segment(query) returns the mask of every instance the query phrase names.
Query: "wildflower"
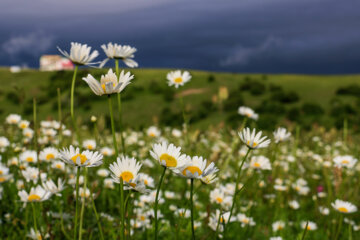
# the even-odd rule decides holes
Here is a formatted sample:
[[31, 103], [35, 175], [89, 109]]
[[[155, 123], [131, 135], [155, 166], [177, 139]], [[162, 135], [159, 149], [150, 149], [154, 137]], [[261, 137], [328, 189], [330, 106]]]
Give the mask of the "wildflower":
[[90, 150], [94, 150], [96, 147], [96, 141], [91, 139], [87, 140], [84, 140], [83, 143], [83, 147], [86, 149]]
[[215, 173], [211, 173], [213, 174], [210, 174], [201, 178], [201, 181], [206, 184], [210, 184], [216, 182], [218, 179]]
[[322, 215], [329, 215], [330, 212], [328, 208], [321, 206], [319, 206], [319, 210]]
[[[307, 230], [310, 231], [312, 231], [317, 229], [317, 224], [313, 222], [309, 221], [308, 222]], [[306, 221], [302, 221], [301, 224], [301, 228], [305, 229], [307, 223]]]
[[299, 203], [295, 200], [291, 200], [293, 201], [289, 201], [289, 205], [292, 209], [296, 210], [300, 208], [300, 207]]
[[138, 63], [137, 62], [133, 60], [134, 56], [134, 54], [137, 50], [137, 49], [128, 45], [124, 45], [114, 44], [110, 42], [106, 46], [105, 44], [101, 45], [101, 47], [104, 51], [107, 57], [100, 65], [100, 67], [103, 67], [109, 59], [119, 59], [123, 61], [125, 65], [131, 68], [138, 67]]
[[31, 228], [29, 233], [27, 234], [27, 238], [28, 237], [35, 240], [40, 240], [48, 238], [50, 238], [50, 237], [49, 233], [46, 233], [45, 236], [42, 236], [40, 232], [41, 231], [36, 231], [32, 228]]
[[20, 157], [20, 161], [30, 163], [36, 163], [37, 161], [37, 155], [36, 151], [30, 150], [28, 150], [20, 154], [19, 159]]
[[61, 196], [60, 192], [64, 189], [64, 183], [61, 178], [59, 178], [56, 185], [51, 179], [43, 183], [43, 186], [46, 191], [51, 192], [51, 193], [56, 195], [57, 196]]
[[207, 164], [207, 160], [202, 158], [203, 157], [195, 156], [191, 158], [189, 157], [185, 158], [187, 159], [185, 166], [176, 170], [177, 174], [185, 178], [200, 179], [218, 171], [213, 162], [206, 166]]
[[3, 152], [10, 144], [9, 140], [5, 137], [1, 136], [0, 139], [0, 151], [1, 151]]
[[26, 120], [22, 120], [18, 123], [18, 127], [22, 129], [25, 129], [29, 127], [30, 123], [30, 122]]
[[109, 175], [109, 171], [106, 169], [100, 169], [97, 171], [97, 175], [103, 177], [107, 177]]
[[333, 159], [334, 162], [336, 167], [340, 168], [344, 167], [349, 168], [353, 168], [357, 162], [357, 159], [349, 155], [344, 155], [346, 156], [338, 156]]
[[99, 96], [106, 94], [109, 95], [109, 94], [118, 93], [122, 92], [134, 77], [130, 72], [125, 73], [124, 71], [121, 71], [119, 78], [116, 75], [112, 70], [113, 69], [109, 69], [108, 73], [106, 75], [102, 75], [100, 81], [100, 82], [94, 78], [91, 74], [88, 74], [88, 76], [83, 78], [83, 79], [89, 86], [94, 93]]
[[27, 167], [25, 170], [21, 171], [21, 172], [23, 176], [27, 182], [32, 181], [35, 183], [37, 182], [39, 175], [39, 169], [34, 167]]
[[152, 151], [150, 151], [150, 153], [155, 160], [159, 161], [159, 162], [162, 166], [171, 168], [172, 169], [178, 169], [184, 167], [186, 163], [186, 155], [180, 152], [181, 148], [180, 147], [176, 147], [172, 144], [168, 144], [165, 142], [160, 143], [162, 144], [154, 144], [153, 147]]
[[258, 120], [258, 114], [252, 109], [248, 107], [244, 106], [240, 106], [238, 110], [238, 114], [243, 115], [241, 116], [245, 116], [254, 120]]
[[176, 70], [178, 71], [172, 71], [167, 74], [168, 85], [171, 86], [175, 85], [175, 88], [179, 88], [177, 87], [182, 86], [186, 83], [189, 82], [192, 77], [188, 71], [184, 71], [182, 74], [180, 70]]
[[241, 226], [244, 227], [247, 225], [250, 226], [254, 226], [256, 224], [253, 219], [252, 217], [248, 217], [244, 214], [240, 213], [237, 216], [237, 220], [241, 222]]
[[148, 128], [147, 131], [147, 135], [150, 137], [159, 137], [161, 133], [161, 132], [156, 126], [152, 126]]
[[251, 133], [249, 128], [245, 128], [240, 132], [238, 133], [242, 142], [248, 146], [248, 148], [252, 149], [265, 148], [270, 144], [270, 139], [267, 139], [267, 136], [261, 137], [262, 133], [262, 131], [256, 133], [256, 129], [253, 129], [253, 131]]
[[94, 152], [87, 150], [84, 151], [80, 153], [79, 147], [75, 149], [71, 144], [68, 149], [64, 148], [64, 149], [60, 151], [59, 158], [66, 163], [79, 167], [85, 166], [86, 167], [94, 167], [98, 166], [102, 164], [103, 155], [98, 152]]
[[138, 163], [135, 158], [123, 157], [119, 158], [117, 158], [117, 162], [112, 163], [109, 167], [111, 171], [111, 175], [115, 183], [120, 183], [120, 179], [122, 179], [124, 183], [124, 184], [136, 186], [136, 184], [138, 180], [138, 174], [142, 164]]
[[285, 222], [280, 220], [281, 221], [277, 221], [272, 224], [272, 228], [274, 232], [284, 229], [285, 225]]
[[65, 166], [64, 162], [60, 161], [53, 161], [51, 167], [54, 169], [58, 169], [63, 171], [65, 170]]
[[9, 115], [8, 115], [6, 119], [6, 123], [16, 125], [20, 122], [21, 118], [21, 116], [17, 114], [11, 114]]
[[271, 166], [269, 159], [263, 156], [253, 156], [250, 161], [250, 167], [255, 169], [266, 170], [270, 170], [272, 169]]
[[283, 142], [289, 139], [291, 135], [291, 133], [289, 132], [284, 128], [281, 127], [279, 128], [275, 131], [273, 133], [274, 135], [275, 143]]
[[114, 154], [114, 150], [108, 147], [105, 147], [101, 148], [100, 152], [105, 156], [112, 156]]
[[58, 150], [52, 147], [48, 147], [44, 149], [40, 152], [39, 156], [39, 160], [44, 161], [48, 161], [48, 162], [53, 160], [57, 158], [58, 154]]
[[18, 194], [20, 196], [20, 200], [23, 202], [41, 202], [47, 200], [51, 197], [51, 193], [47, 191], [39, 185], [36, 188], [32, 187], [29, 193], [28, 194], [25, 190], [21, 190]]
[[344, 213], [353, 213], [357, 211], [357, 207], [351, 203], [349, 202], [343, 201], [338, 199], [333, 203], [331, 205], [332, 207], [339, 212]]
[[97, 64], [91, 62], [99, 55], [98, 51], [94, 50], [91, 54], [91, 47], [88, 47], [87, 44], [82, 44], [74, 42], [71, 42], [70, 54], [67, 52], [62, 50], [58, 47], [57, 47], [61, 54], [72, 61], [74, 65], [88, 65]]

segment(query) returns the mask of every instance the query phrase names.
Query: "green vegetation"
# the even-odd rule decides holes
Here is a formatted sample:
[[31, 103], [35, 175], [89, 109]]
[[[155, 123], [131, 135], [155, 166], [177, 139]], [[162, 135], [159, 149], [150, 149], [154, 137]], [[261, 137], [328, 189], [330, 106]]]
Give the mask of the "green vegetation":
[[[360, 75], [334, 76], [300, 75], [273, 75], [218, 73], [199, 71], [191, 71], [193, 79], [178, 91], [167, 86], [166, 77], [167, 69], [134, 69], [135, 79], [122, 95], [124, 103], [124, 125], [136, 128], [145, 127], [152, 123], [163, 125], [177, 125], [182, 122], [181, 112], [178, 95], [183, 94], [186, 107], [192, 126], [202, 128], [224, 122], [233, 126], [239, 124], [241, 118], [237, 113], [237, 108], [241, 105], [247, 105], [260, 114], [259, 127], [267, 129], [273, 128], [274, 124], [283, 124], [287, 120], [298, 122], [308, 129], [315, 122], [328, 128], [335, 126], [341, 128], [344, 118], [348, 119], [350, 127], [359, 122], [358, 106], [360, 102], [358, 98]], [[69, 121], [69, 97], [72, 72], [41, 72], [33, 70], [29, 70], [18, 73], [10, 73], [8, 69], [2, 68], [0, 72], [1, 76], [0, 81], [1, 86], [0, 99], [3, 104], [0, 107], [0, 120], [10, 113], [16, 112], [30, 117], [32, 111], [32, 98], [36, 96], [39, 106], [39, 118], [44, 119], [57, 118], [57, 105], [56, 92], [57, 88], [61, 88], [63, 110]], [[75, 102], [77, 110], [78, 119], [84, 123], [88, 122], [91, 115], [95, 112], [100, 115], [107, 115], [107, 104], [103, 98], [95, 96], [81, 78], [90, 72], [98, 77], [106, 71], [101, 69], [81, 69], [77, 79], [76, 96]], [[230, 97], [221, 103], [218, 102], [219, 87], [227, 87]]]

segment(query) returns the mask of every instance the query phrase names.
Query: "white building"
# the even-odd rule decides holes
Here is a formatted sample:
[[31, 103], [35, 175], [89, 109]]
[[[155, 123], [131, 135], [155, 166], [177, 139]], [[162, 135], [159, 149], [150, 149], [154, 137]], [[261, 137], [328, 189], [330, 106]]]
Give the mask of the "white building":
[[40, 70], [43, 71], [53, 71], [66, 70], [70, 70], [74, 69], [74, 67], [73, 63], [69, 60], [59, 55], [42, 55], [40, 59]]

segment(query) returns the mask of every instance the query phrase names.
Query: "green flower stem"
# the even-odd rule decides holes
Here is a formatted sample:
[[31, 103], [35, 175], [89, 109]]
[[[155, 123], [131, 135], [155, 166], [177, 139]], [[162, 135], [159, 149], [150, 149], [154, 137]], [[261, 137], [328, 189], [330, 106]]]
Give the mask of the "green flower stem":
[[191, 210], [191, 218], [192, 234], [192, 239], [195, 240], [195, 236], [194, 221], [194, 216], [193, 201], [193, 183], [194, 179], [192, 177], [191, 182], [190, 198]]
[[343, 214], [340, 213], [338, 227], [336, 234], [334, 239], [337, 240], [339, 239], [340, 234], [342, 226], [343, 218]]
[[[121, 143], [122, 147], [123, 155], [125, 155], [126, 151], [124, 139], [123, 133], [122, 118], [122, 110], [121, 95], [119, 92], [117, 95], [118, 110], [119, 114], [120, 133]], [[120, 74], [119, 71], [119, 60], [117, 59], [115, 59], [115, 63], [116, 73], [117, 78], [119, 79]]]
[[83, 239], [82, 238], [82, 234], [83, 220], [84, 210], [85, 206], [85, 202], [86, 196], [85, 198], [86, 193], [87, 181], [87, 168], [85, 168], [84, 171], [84, 181], [83, 190], [84, 196], [82, 198], [82, 203], [80, 217], [79, 235], [79, 240]]
[[76, 202], [75, 211], [74, 228], [74, 238], [72, 239], [76, 240], [77, 238], [77, 231], [78, 215], [78, 205], [79, 189], [79, 183], [80, 171], [80, 167], [77, 167], [76, 184], [76, 200], [75, 198]]
[[57, 88], [57, 92], [58, 108], [58, 119], [60, 126], [59, 131], [58, 129], [59, 133], [59, 141], [58, 139], [59, 143], [59, 147], [61, 147], [62, 143], [62, 117], [61, 100], [61, 93], [60, 88]]
[[215, 235], [215, 239], [218, 239], [218, 233], [221, 220], [222, 216], [222, 209], [220, 209], [220, 212], [217, 224]]
[[130, 239], [130, 230], [131, 232], [130, 226], [131, 228], [130, 223], [130, 211], [129, 207], [130, 197], [131, 191], [129, 190], [127, 195], [126, 196], [124, 206], [125, 204], [125, 211], [124, 209], [125, 213], [127, 222], [126, 229], [127, 233], [126, 236], [127, 234], [127, 239]]
[[308, 223], [310, 222], [307, 221], [303, 232], [302, 237], [301, 239], [304, 240], [307, 232], [308, 230]]
[[157, 240], [158, 238], [158, 221], [157, 217], [158, 201], [159, 191], [160, 191], [164, 176], [167, 168], [164, 165], [163, 168], [163, 172], [161, 176], [160, 181], [158, 185], [156, 195], [154, 209], [154, 216], [155, 220], [154, 231], [154, 239]]
[[33, 212], [33, 216], [34, 226], [35, 232], [37, 235], [38, 232], [36, 218], [36, 213], [34, 203], [32, 202], [31, 204]]
[[93, 198], [93, 194], [91, 190], [90, 194], [91, 202], [92, 202], [92, 206], [96, 219], [100, 234], [101, 240], [105, 240], [104, 239], [101, 223], [101, 219], [100, 219], [98, 214], [97, 211], [95, 203]]
[[[230, 213], [227, 222], [228, 225], [230, 222], [230, 221], [235, 204], [236, 200], [236, 197], [239, 191], [237, 190], [240, 179], [241, 173], [244, 163], [246, 160], [251, 150], [251, 148], [248, 148], [248, 150], [242, 161], [237, 173], [236, 183], [235, 186], [235, 190], [233, 198], [232, 207], [231, 205]], [[226, 229], [225, 227], [226, 225], [224, 220], [224, 238], [226, 239], [225, 235], [226, 233]]]
[[74, 130], [76, 133], [79, 144], [80, 144], [80, 136], [78, 131], [74, 114], [74, 97], [75, 85], [76, 77], [78, 69], [78, 65], [75, 65], [75, 69], [74, 70], [72, 82], [71, 89], [71, 107], [70, 111], [73, 125]]
[[120, 203], [120, 207], [121, 223], [121, 240], [125, 240], [125, 227], [124, 229], [125, 224], [124, 203], [124, 191], [123, 189], [124, 185], [122, 177], [120, 179], [120, 198], [121, 196]]
[[115, 149], [115, 156], [117, 157], [119, 153], [118, 150], [117, 142], [116, 137], [115, 126], [114, 122], [113, 111], [111, 95], [108, 95], [109, 110], [110, 114], [111, 122], [112, 133], [114, 149]]

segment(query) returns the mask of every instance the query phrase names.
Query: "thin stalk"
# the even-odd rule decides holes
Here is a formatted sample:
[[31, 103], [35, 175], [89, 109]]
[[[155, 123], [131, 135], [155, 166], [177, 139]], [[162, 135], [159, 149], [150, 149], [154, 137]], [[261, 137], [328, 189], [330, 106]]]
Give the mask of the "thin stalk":
[[61, 147], [62, 137], [62, 117], [61, 100], [61, 93], [60, 88], [57, 88], [57, 92], [58, 108], [58, 120], [60, 125], [59, 132], [59, 147]]
[[78, 204], [79, 188], [79, 181], [80, 173], [80, 169], [81, 168], [77, 167], [76, 185], [76, 202], [75, 211], [74, 228], [74, 235], [73, 239], [76, 240], [77, 236], [77, 231], [78, 215]]
[[[34, 131], [34, 149], [36, 153], [37, 157], [37, 166], [39, 170], [40, 170], [40, 161], [38, 159], [38, 152], [37, 129], [37, 109], [36, 98], [33, 98], [33, 117], [34, 127], [33, 125]], [[40, 171], [39, 172], [39, 180], [40, 178]]]
[[[228, 218], [227, 223], [230, 223], [230, 221], [235, 204], [236, 200], [236, 197], [239, 191], [237, 190], [240, 179], [242, 168], [244, 164], [245, 160], [246, 162], [247, 157], [251, 150], [251, 148], [248, 148], [248, 150], [242, 161], [237, 173], [236, 183], [235, 187], [235, 191], [234, 193], [232, 205], [230, 211], [229, 217]], [[224, 237], [225, 239], [226, 230], [225, 225], [226, 227], [225, 220], [224, 223]]]
[[343, 128], [343, 141], [346, 146], [347, 141], [348, 131], [348, 122], [347, 118], [344, 119]]
[[301, 240], [304, 240], [307, 232], [308, 230], [308, 223], [309, 223], [307, 220], [304, 231], [303, 232]]
[[125, 227], [124, 229], [125, 224], [124, 209], [124, 194], [123, 185], [124, 187], [122, 176], [120, 179], [120, 198], [121, 196], [120, 203], [120, 207], [121, 209], [120, 213], [121, 217], [121, 239], [124, 240], [125, 240]]
[[222, 211], [220, 208], [220, 212], [218, 220], [216, 229], [215, 238], [218, 239], [218, 233], [220, 224], [222, 217]]
[[34, 203], [32, 202], [31, 204], [33, 212], [33, 216], [34, 226], [35, 232], [37, 235], [38, 232], [36, 218], [36, 213]]
[[130, 239], [130, 215], [128, 207], [129, 206], [128, 202], [129, 204], [129, 198], [131, 193], [129, 189], [127, 196], [126, 194], [125, 203], [125, 210], [123, 211], [127, 211], [125, 213], [127, 221], [126, 230], [127, 239]]
[[154, 239], [157, 240], [158, 238], [158, 221], [157, 216], [158, 202], [159, 190], [160, 192], [162, 182], [167, 168], [164, 165], [163, 167], [164, 169], [159, 182], [157, 189], [155, 201], [154, 210], [155, 225], [154, 228]]
[[92, 191], [90, 195], [90, 196], [92, 204], [93, 210], [95, 215], [99, 230], [101, 239], [104, 240], [103, 232], [102, 230], [101, 221], [98, 215], [95, 203], [93, 198]]
[[110, 112], [111, 124], [112, 131], [113, 143], [115, 151], [115, 156], [118, 157], [119, 151], [118, 153], [118, 148], [117, 144], [115, 128], [113, 113], [113, 111], [111, 95], [108, 95], [109, 111]]
[[[119, 118], [120, 130], [119, 128], [120, 134], [121, 142], [123, 154], [124, 155], [126, 154], [126, 150], [125, 145], [122, 126], [122, 110], [121, 95], [119, 92], [117, 95], [118, 110], [119, 114]], [[119, 80], [120, 73], [119, 72], [119, 60], [117, 59], [115, 59], [115, 65], [116, 75]]]
[[343, 220], [343, 216], [341, 213], [339, 217], [339, 222], [337, 232], [335, 236], [335, 240], [339, 239], [339, 237], [341, 230]]
[[82, 238], [82, 234], [83, 218], [85, 206], [85, 198], [86, 198], [85, 196], [87, 184], [87, 168], [85, 168], [84, 171], [84, 183], [83, 190], [84, 196], [82, 198], [82, 203], [80, 217], [79, 235], [79, 240], [83, 239]]
[[75, 85], [76, 77], [78, 69], [78, 65], [75, 65], [75, 67], [72, 80], [71, 89], [71, 109], [70, 109], [72, 121], [74, 130], [76, 133], [78, 140], [78, 141], [80, 145], [80, 137], [77, 129], [76, 122], [74, 114], [74, 97]]
[[191, 207], [191, 218], [192, 234], [192, 239], [195, 240], [195, 236], [194, 221], [194, 216], [193, 201], [193, 183], [194, 179], [192, 177], [191, 182], [190, 198], [191, 203], [190, 201]]

